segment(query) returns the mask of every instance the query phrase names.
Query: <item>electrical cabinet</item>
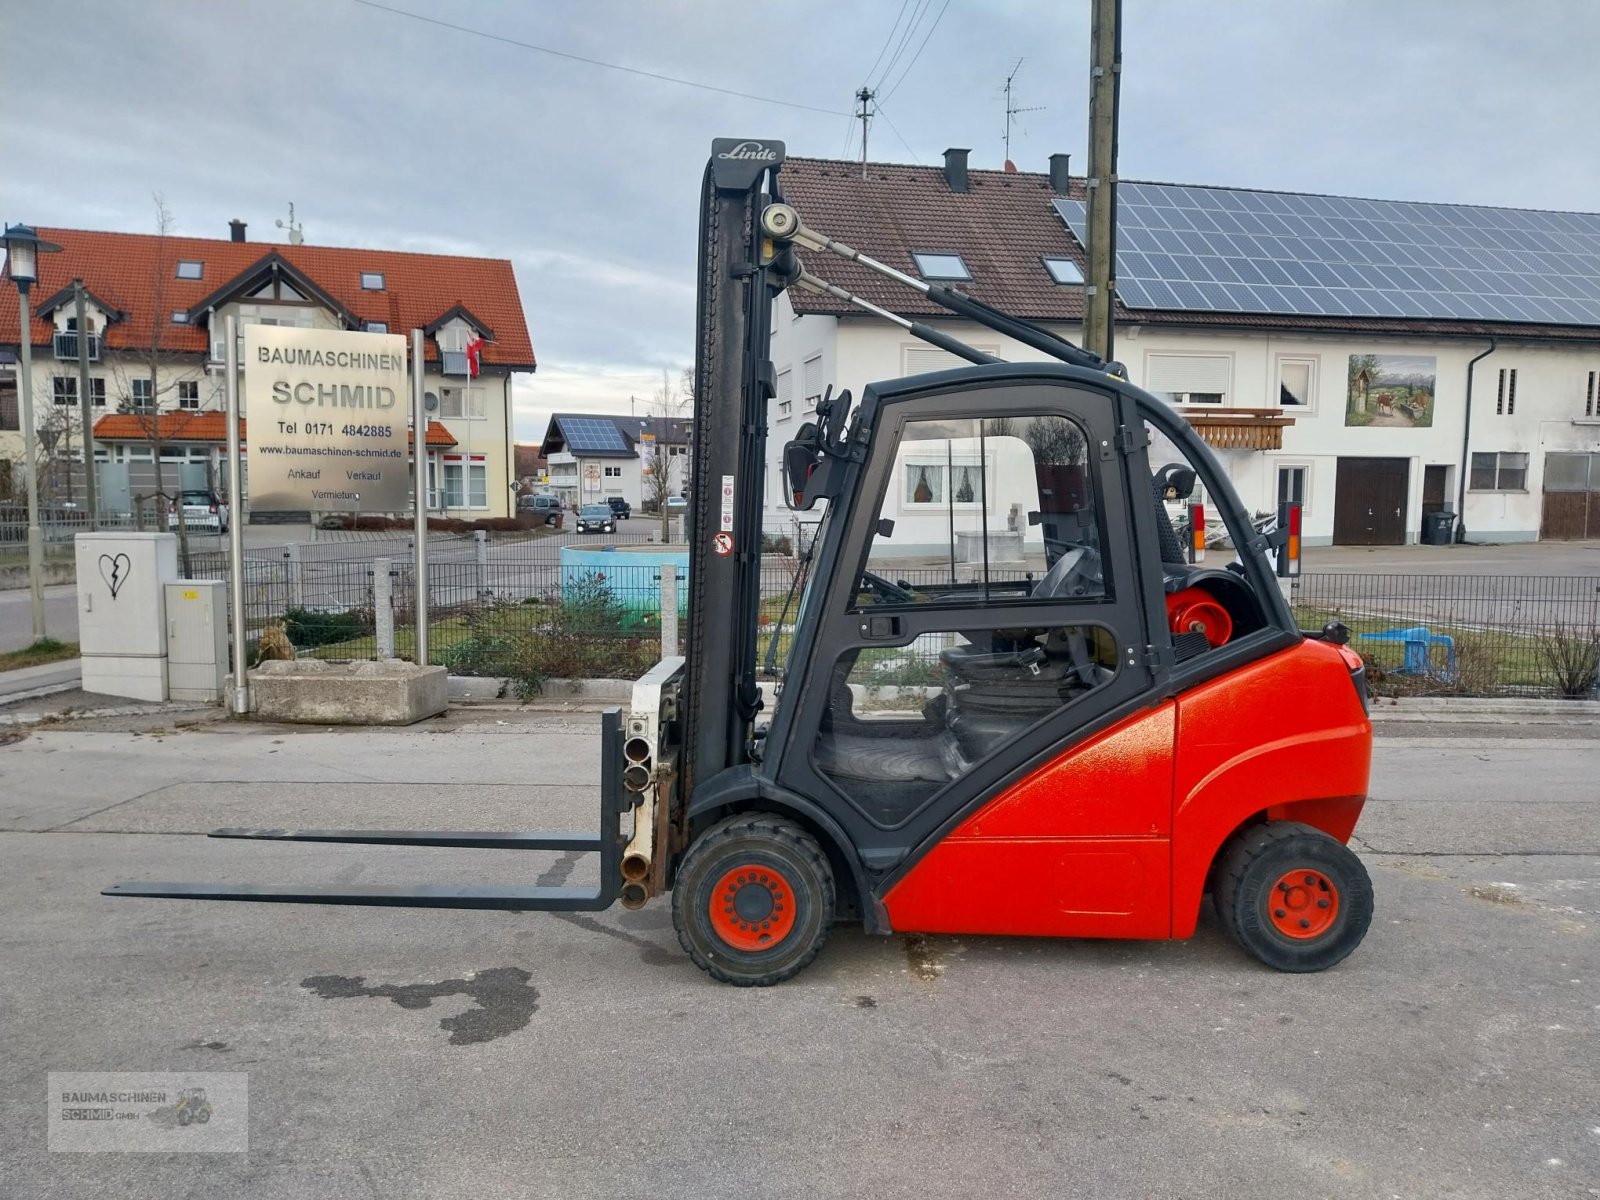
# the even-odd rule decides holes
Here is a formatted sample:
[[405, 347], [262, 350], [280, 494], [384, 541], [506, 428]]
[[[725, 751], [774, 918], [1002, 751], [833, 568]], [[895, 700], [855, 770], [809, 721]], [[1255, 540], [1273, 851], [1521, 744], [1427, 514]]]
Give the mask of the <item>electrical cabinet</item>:
[[168, 697], [173, 700], [221, 701], [228, 658], [228, 630], [227, 583], [220, 581], [180, 581], [165, 585], [165, 614], [167, 633]]
[[159, 702], [167, 698], [167, 644], [164, 585], [178, 578], [177, 537], [169, 533], [102, 532], [78, 534], [75, 547], [82, 685], [85, 691]]

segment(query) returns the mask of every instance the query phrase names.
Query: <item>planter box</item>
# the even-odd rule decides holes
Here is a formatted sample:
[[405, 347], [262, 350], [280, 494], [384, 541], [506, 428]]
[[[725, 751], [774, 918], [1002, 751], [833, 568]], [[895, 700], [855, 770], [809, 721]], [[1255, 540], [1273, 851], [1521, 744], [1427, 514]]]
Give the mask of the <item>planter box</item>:
[[446, 711], [448, 700], [448, 674], [443, 666], [422, 667], [398, 660], [346, 663], [303, 660], [266, 663], [248, 673], [252, 713], [256, 719], [297, 723], [360, 725], [408, 725]]

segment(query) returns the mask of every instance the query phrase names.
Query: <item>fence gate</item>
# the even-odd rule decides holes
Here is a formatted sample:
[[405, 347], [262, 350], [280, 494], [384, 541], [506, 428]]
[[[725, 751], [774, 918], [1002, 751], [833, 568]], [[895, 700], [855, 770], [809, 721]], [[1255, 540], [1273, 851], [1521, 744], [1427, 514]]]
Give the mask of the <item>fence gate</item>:
[[1545, 459], [1540, 537], [1549, 540], [1580, 540], [1600, 537], [1600, 454], [1550, 452]]

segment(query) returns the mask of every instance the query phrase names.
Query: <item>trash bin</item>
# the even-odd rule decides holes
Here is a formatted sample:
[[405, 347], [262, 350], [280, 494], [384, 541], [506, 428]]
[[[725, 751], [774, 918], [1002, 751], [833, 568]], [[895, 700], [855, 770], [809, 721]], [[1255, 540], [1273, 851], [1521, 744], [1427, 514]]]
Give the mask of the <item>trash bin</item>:
[[1452, 543], [1454, 522], [1457, 516], [1452, 512], [1446, 510], [1426, 513], [1423, 522], [1423, 543], [1430, 545], [1448, 545]]

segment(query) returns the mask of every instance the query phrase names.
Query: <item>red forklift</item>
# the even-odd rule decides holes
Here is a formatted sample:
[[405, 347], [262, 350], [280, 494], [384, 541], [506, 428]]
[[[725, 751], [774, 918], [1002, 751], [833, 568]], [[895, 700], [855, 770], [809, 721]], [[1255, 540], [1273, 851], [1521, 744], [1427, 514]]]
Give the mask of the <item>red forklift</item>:
[[[1278, 582], [1299, 564], [1298, 510], [1259, 532], [1207, 447], [1169, 405], [1127, 382], [1119, 366], [952, 289], [910, 277], [806, 226], [782, 195], [782, 142], [719, 138], [706, 171], [700, 222], [695, 418], [690, 480], [687, 656], [666, 659], [636, 683], [629, 710], [602, 714], [601, 829], [596, 833], [227, 829], [211, 836], [268, 840], [585, 852], [599, 856], [597, 886], [318, 887], [123, 882], [104, 889], [111, 896], [527, 911], [637, 908], [668, 892], [680, 944], [697, 965], [725, 983], [762, 987], [791, 978], [819, 954], [835, 921], [860, 921], [869, 932], [1187, 939], [1208, 892], [1224, 928], [1259, 961], [1283, 971], [1321, 971], [1350, 955], [1371, 923], [1372, 883], [1347, 844], [1367, 796], [1371, 743], [1363, 667], [1342, 626], [1298, 630]], [[761, 553], [767, 422], [776, 382], [767, 354], [774, 299], [789, 286], [826, 291], [974, 365], [828, 394], [780, 455], [788, 505], [819, 516], [786, 597], [762, 596]], [[908, 321], [810, 273], [799, 251], [856, 262], [1054, 361], [1004, 363], [923, 322]], [[1200, 563], [1175, 533], [1172, 510], [1203, 498], [1235, 550], [1227, 565]]]

